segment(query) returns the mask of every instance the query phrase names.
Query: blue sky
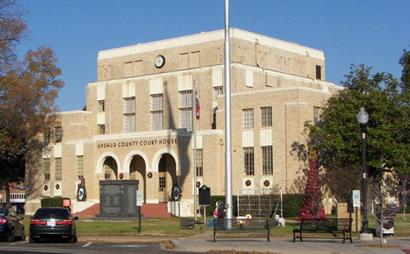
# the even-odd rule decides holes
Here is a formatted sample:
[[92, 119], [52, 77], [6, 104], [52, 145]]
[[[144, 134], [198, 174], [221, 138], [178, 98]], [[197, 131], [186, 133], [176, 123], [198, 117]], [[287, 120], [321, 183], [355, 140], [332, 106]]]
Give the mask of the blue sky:
[[[19, 48], [20, 54], [43, 45], [53, 47], [59, 60], [58, 66], [64, 71], [62, 77], [66, 85], [61, 91], [57, 103], [62, 111], [81, 109], [85, 104], [85, 90], [87, 83], [96, 81], [96, 59], [99, 50], [208, 31], [222, 29], [224, 24], [224, 0], [47, 0], [20, 0], [20, 5], [27, 11], [25, 16], [30, 32]], [[333, 0], [231, 0], [231, 26], [243, 29], [322, 50], [326, 57], [326, 80], [339, 84], [344, 79], [344, 75], [348, 72], [350, 64], [365, 64], [374, 67], [374, 71], [382, 71], [393, 73], [398, 79], [401, 71], [398, 61], [403, 49], [410, 50], [410, 1], [406, 0], [385, 1], [379, 0], [347, 0], [341, 1]]]

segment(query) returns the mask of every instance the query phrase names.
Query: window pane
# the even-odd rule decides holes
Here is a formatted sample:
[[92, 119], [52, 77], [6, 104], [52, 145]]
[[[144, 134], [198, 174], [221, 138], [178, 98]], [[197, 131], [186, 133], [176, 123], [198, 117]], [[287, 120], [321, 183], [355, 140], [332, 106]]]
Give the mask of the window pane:
[[54, 141], [56, 143], [61, 142], [62, 140], [62, 128], [61, 126], [57, 126], [56, 128], [55, 126]]
[[98, 127], [99, 134], [105, 134], [105, 125], [101, 124], [99, 124]]
[[270, 107], [263, 107], [261, 108], [262, 114], [262, 127], [271, 127], [272, 125], [272, 108]]
[[151, 114], [151, 126], [153, 131], [163, 130], [163, 111], [152, 111]]
[[315, 124], [319, 122], [320, 120], [320, 107], [313, 107], [313, 120]]
[[181, 91], [180, 94], [180, 106], [181, 108], [192, 107], [192, 90], [187, 90], [185, 91]]
[[124, 113], [135, 113], [136, 108], [135, 103], [135, 97], [130, 97], [128, 98], [124, 98]]
[[130, 132], [134, 132], [136, 131], [135, 120], [135, 113], [131, 114], [124, 114], [124, 132], [128, 133]]
[[185, 128], [189, 131], [193, 130], [192, 129], [192, 108], [183, 108], [185, 109], [180, 109], [180, 124], [181, 128]]
[[166, 189], [166, 178], [164, 177], [159, 177], [159, 191], [165, 191]]
[[244, 160], [245, 174], [248, 175], [254, 175], [254, 148], [252, 147], [248, 147], [244, 148]]
[[246, 129], [250, 129], [254, 127], [254, 120], [253, 113], [253, 109], [244, 109], [243, 112], [243, 128]]
[[46, 180], [50, 180], [50, 159], [48, 158], [43, 158], [43, 167], [44, 179]]
[[262, 162], [263, 174], [273, 174], [272, 155], [272, 146], [265, 146], [263, 147], [262, 148]]
[[55, 180], [62, 180], [62, 162], [61, 158], [55, 158]]
[[214, 96], [215, 98], [220, 95], [223, 95], [223, 86], [218, 86], [213, 88], [214, 90]]
[[203, 150], [201, 149], [196, 149], [196, 172], [197, 176], [203, 176]]
[[77, 164], [77, 175], [79, 178], [83, 176], [84, 175], [83, 160], [83, 156], [76, 156]]
[[105, 101], [103, 100], [99, 100], [98, 103], [98, 112], [104, 112], [105, 110]]

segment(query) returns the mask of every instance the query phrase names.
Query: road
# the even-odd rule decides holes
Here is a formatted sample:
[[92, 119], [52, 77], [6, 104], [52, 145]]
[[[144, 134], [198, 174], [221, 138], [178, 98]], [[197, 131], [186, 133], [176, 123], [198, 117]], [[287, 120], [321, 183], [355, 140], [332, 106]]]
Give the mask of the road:
[[[146, 253], [155, 254], [169, 254], [170, 252], [162, 249], [158, 243], [118, 243], [104, 243], [82, 242], [73, 244], [69, 243], [53, 242], [29, 244], [28, 241], [17, 241], [12, 243], [4, 242], [0, 242], [0, 254], [6, 253], [9, 254], [41, 254], [45, 253], [68, 254], [91, 254], [95, 253], [102, 254], [114, 253], [119, 254], [141, 253], [148, 254]], [[175, 254], [179, 252], [171, 252]]]

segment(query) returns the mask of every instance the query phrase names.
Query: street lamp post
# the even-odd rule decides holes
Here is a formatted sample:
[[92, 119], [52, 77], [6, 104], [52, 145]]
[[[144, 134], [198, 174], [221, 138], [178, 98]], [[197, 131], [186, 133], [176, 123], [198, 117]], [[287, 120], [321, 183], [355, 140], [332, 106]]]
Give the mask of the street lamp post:
[[361, 233], [367, 234], [370, 233], [370, 232], [368, 228], [367, 209], [367, 198], [368, 178], [368, 174], [366, 164], [366, 135], [365, 131], [367, 122], [368, 122], [369, 116], [368, 114], [362, 106], [360, 110], [357, 115], [357, 120], [360, 125], [361, 125], [362, 129], [362, 168], [363, 174], [361, 183], [362, 193], [362, 200], [363, 204], [362, 211], [362, 224]]

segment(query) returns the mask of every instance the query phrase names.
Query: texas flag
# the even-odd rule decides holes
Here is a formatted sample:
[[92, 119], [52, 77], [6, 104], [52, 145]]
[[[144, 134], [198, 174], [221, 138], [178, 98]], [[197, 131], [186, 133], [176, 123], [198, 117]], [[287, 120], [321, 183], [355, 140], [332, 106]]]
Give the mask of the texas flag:
[[195, 91], [195, 111], [196, 119], [199, 120], [200, 118], [200, 110], [199, 97], [197, 91]]

